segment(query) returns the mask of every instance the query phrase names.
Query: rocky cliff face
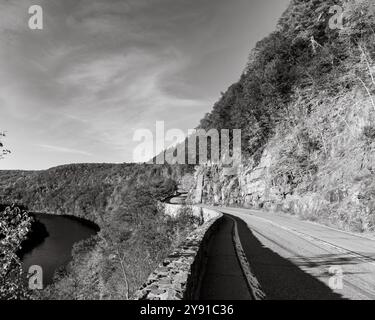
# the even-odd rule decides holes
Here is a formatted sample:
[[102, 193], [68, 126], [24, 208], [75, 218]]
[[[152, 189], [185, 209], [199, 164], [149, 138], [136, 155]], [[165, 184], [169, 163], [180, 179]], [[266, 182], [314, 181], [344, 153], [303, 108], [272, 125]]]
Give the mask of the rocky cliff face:
[[239, 205], [258, 208], [263, 207], [267, 203], [271, 203], [271, 191], [272, 187], [270, 182], [271, 180], [270, 173], [270, 155], [265, 153], [260, 164], [254, 167], [251, 163], [240, 167], [236, 176], [229, 176], [225, 175], [220, 165], [211, 167], [205, 166], [197, 167], [196, 176], [197, 185], [190, 193], [190, 198], [192, 202], [201, 202], [216, 205]]
[[[239, 81], [231, 86], [202, 120], [200, 127], [206, 130], [215, 129], [240, 129], [242, 133], [242, 164], [236, 176], [226, 176], [221, 165], [198, 167], [196, 174], [197, 186], [191, 194], [192, 200], [224, 205], [237, 205], [274, 210], [282, 210], [304, 218], [329, 224], [345, 229], [363, 232], [375, 232], [375, 32], [375, 19], [374, 2], [369, 0], [338, 1], [324, 0], [309, 1], [293, 0], [280, 20], [276, 31], [258, 43], [251, 54], [246, 68]], [[345, 13], [345, 28], [332, 28], [332, 10], [333, 5], [339, 5]]]
[[[210, 204], [236, 206], [287, 212], [308, 220], [317, 221], [347, 230], [362, 232], [375, 232], [375, 154], [374, 141], [366, 130], [372, 122], [374, 111], [368, 97], [355, 95], [346, 95], [333, 103], [325, 102], [293, 128], [280, 127], [273, 138], [268, 142], [257, 165], [253, 158], [245, 159], [236, 176], [225, 176], [222, 166], [199, 166], [196, 171], [196, 186], [190, 193], [190, 199], [194, 202], [201, 202]], [[310, 140], [319, 139], [323, 151], [305, 150], [308, 148], [301, 139], [301, 134], [305, 131], [308, 126]], [[321, 129], [325, 136], [318, 133]], [[341, 111], [348, 108], [345, 112]]]

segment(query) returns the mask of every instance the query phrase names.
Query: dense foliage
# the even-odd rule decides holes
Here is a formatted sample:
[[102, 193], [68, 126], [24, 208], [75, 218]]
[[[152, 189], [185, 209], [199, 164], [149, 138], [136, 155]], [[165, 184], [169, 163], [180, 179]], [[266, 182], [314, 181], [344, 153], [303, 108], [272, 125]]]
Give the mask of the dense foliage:
[[51, 212], [57, 214], [68, 214], [82, 217], [97, 222], [104, 213], [120, 211], [125, 204], [124, 197], [135, 188], [145, 185], [155, 199], [161, 199], [164, 195], [173, 193], [176, 188], [176, 179], [185, 172], [183, 167], [141, 165], [131, 164], [79, 164], [62, 166], [43, 171], [0, 171], [0, 203], [14, 203], [27, 205], [32, 212]]
[[17, 207], [13, 206], [12, 207], [0, 208], [0, 300], [17, 299], [24, 299], [29, 298], [30, 294], [28, 291], [26, 284], [26, 278], [24, 274], [20, 260], [16, 253], [21, 249], [22, 243], [26, 238], [31, 229], [32, 219], [26, 212]]
[[[33, 220], [23, 208], [12, 206], [8, 206], [0, 205], [0, 300], [19, 299], [26, 299], [30, 297], [30, 293], [26, 285], [26, 277], [24, 273], [18, 253], [22, 248], [32, 227]], [[0, 159], [11, 151], [6, 150], [1, 140], [5, 135], [0, 132]]]
[[[51, 299], [130, 299], [132, 295], [145, 281], [149, 275], [170, 252], [176, 246], [181, 242], [197, 223], [189, 214], [183, 214], [177, 219], [172, 219], [165, 216], [163, 211], [149, 207], [142, 212], [138, 208], [138, 223], [134, 225], [117, 217], [110, 217], [107, 226], [102, 229], [98, 236], [75, 245], [73, 252], [73, 260], [67, 268], [62, 269], [57, 273], [55, 283], [41, 293], [40, 298]], [[142, 203], [138, 200], [132, 199], [132, 208]], [[150, 206], [152, 200], [142, 197], [142, 201], [148, 201], [144, 204]]]
[[[281, 18], [276, 31], [258, 43], [250, 55], [248, 64], [239, 81], [231, 86], [214, 106], [212, 111], [201, 120], [200, 127], [206, 129], [242, 129], [242, 141], [243, 151], [246, 156], [254, 156], [258, 161], [265, 145], [274, 134], [279, 122], [293, 122], [311, 112], [314, 107], [311, 100], [317, 96], [336, 96], [339, 92], [348, 91], [356, 87], [370, 89], [373, 78], [369, 74], [368, 62], [375, 58], [375, 20], [372, 0], [351, 1], [317, 0], [293, 0], [288, 9]], [[332, 17], [329, 8], [336, 4], [341, 4], [345, 10], [345, 30], [330, 30], [329, 21]]]

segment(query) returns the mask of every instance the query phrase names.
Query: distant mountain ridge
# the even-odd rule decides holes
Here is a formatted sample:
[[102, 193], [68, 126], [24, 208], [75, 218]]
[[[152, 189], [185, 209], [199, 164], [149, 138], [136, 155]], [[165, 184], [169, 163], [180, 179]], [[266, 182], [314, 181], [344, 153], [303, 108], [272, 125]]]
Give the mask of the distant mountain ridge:
[[156, 199], [171, 195], [176, 189], [176, 182], [187, 168], [167, 165], [117, 164], [71, 164], [55, 167], [47, 170], [37, 171], [0, 171], [0, 203], [14, 203], [27, 206], [31, 211], [73, 215], [87, 218], [97, 222], [99, 216], [107, 212], [117, 211], [123, 205], [122, 200], [131, 187], [135, 189], [145, 184]]

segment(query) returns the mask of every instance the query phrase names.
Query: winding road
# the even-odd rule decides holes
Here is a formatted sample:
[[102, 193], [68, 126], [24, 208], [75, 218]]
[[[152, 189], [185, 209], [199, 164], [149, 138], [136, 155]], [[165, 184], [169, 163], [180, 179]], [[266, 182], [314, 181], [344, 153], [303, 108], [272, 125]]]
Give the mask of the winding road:
[[213, 207], [206, 207], [225, 213], [225, 220], [217, 232], [209, 251], [208, 265], [201, 292], [201, 299], [205, 300], [216, 299], [252, 299], [244, 290], [246, 282], [242, 273], [242, 285], [239, 276], [238, 264], [234, 264], [233, 254], [231, 236], [233, 225], [231, 218], [235, 221], [242, 246], [253, 273], [259, 282], [265, 294], [267, 299], [287, 300], [338, 300], [342, 299], [359, 300], [375, 300], [375, 240], [302, 220], [283, 214], [269, 213], [262, 211], [234, 208]]
[[[375, 238], [368, 237], [339, 230], [319, 224], [301, 220], [291, 215], [265, 212], [260, 210], [199, 205], [198, 206], [222, 212], [224, 216], [211, 240], [207, 253], [207, 263], [202, 281], [199, 300], [252, 300], [256, 299], [287, 300], [375, 300]], [[180, 190], [165, 201], [172, 204], [184, 204], [187, 193]]]

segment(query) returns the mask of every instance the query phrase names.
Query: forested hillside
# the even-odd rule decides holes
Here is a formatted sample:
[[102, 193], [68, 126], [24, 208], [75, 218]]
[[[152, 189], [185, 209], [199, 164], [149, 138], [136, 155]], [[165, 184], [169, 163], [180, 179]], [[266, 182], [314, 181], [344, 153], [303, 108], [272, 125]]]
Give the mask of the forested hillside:
[[156, 166], [129, 164], [76, 164], [62, 166], [43, 171], [0, 171], [0, 203], [13, 203], [25, 205], [32, 211], [41, 212], [50, 212], [56, 214], [68, 214], [83, 217], [98, 222], [98, 218], [105, 212], [117, 212], [124, 204], [124, 199], [128, 194], [142, 186], [156, 199], [160, 199], [174, 192], [176, 186], [176, 182], [186, 168], [174, 166]]
[[[212, 111], [201, 120], [200, 127], [206, 129], [242, 129], [243, 166], [238, 177], [229, 178], [209, 168], [201, 168], [201, 173], [206, 177], [203, 192], [204, 198], [209, 202], [238, 204], [284, 210], [310, 219], [322, 221], [355, 231], [375, 231], [375, 183], [374, 179], [375, 161], [374, 149], [375, 129], [375, 70], [374, 66], [375, 50], [375, 17], [374, 3], [370, 0], [336, 1], [330, 0], [293, 0], [279, 21], [276, 31], [258, 43], [250, 55], [248, 63], [239, 81], [231, 86], [214, 106]], [[334, 29], [334, 13], [329, 9], [334, 5], [340, 5], [344, 11], [343, 29]]]
[[97, 236], [76, 245], [73, 251], [73, 261], [68, 267], [59, 271], [55, 283], [39, 294], [38, 298], [55, 299], [128, 299], [135, 290], [143, 283], [158, 264], [184, 237], [197, 222], [188, 215], [183, 215], [178, 219], [167, 218], [158, 201], [172, 194], [176, 189], [177, 183], [188, 168], [179, 166], [157, 166], [130, 164], [78, 164], [58, 167], [43, 171], [28, 172], [14, 171], [0, 171], [0, 198], [2, 203], [14, 203], [27, 206], [30, 211], [45, 212], [78, 216], [96, 222], [101, 229]]

